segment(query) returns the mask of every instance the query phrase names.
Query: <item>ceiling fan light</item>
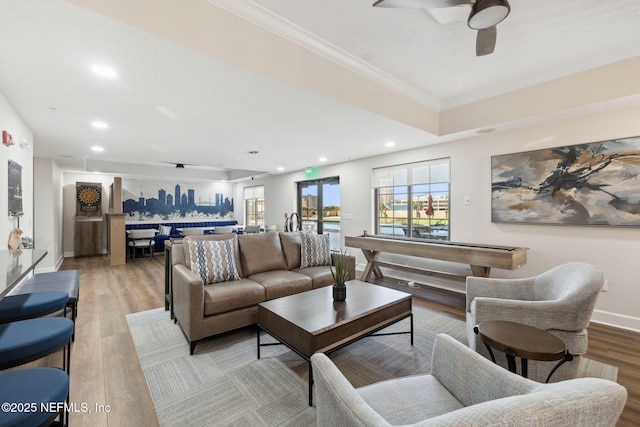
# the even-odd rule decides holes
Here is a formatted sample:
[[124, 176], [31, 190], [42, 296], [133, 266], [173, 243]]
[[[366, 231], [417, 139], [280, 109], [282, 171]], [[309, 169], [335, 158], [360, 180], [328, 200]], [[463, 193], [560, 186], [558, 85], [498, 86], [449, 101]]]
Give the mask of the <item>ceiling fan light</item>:
[[507, 17], [510, 11], [510, 6], [507, 0], [477, 0], [473, 5], [468, 20], [468, 26], [473, 29], [478, 30], [486, 29], [495, 26]]

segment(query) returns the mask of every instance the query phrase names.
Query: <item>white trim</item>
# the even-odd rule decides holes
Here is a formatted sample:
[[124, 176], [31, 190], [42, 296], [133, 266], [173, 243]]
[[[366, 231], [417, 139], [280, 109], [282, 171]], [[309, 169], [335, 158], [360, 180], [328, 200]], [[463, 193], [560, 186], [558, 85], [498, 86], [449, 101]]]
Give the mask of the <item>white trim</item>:
[[594, 310], [591, 320], [592, 322], [628, 330], [635, 332], [640, 332], [640, 318], [626, 315], [599, 310]]
[[330, 43], [325, 40], [250, 0], [241, 2], [237, 0], [207, 0], [208, 2], [239, 16], [257, 25], [305, 48], [354, 72], [414, 101], [438, 111], [442, 111], [442, 102], [430, 95], [404, 82]]

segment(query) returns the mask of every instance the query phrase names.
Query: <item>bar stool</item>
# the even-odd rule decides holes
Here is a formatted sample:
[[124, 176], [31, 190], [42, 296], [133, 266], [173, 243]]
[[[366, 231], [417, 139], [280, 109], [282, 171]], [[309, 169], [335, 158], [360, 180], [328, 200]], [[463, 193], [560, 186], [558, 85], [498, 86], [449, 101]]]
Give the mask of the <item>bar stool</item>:
[[66, 308], [68, 300], [68, 294], [65, 292], [55, 291], [48, 291], [5, 296], [0, 301], [0, 324], [10, 322], [39, 317], [47, 315]]
[[[61, 270], [61, 271], [42, 273], [37, 274], [23, 282], [13, 293], [18, 294], [55, 291], [66, 292], [68, 296], [67, 306], [71, 309], [72, 319], [75, 325], [77, 314], [77, 309], [79, 297], [79, 270]], [[75, 340], [75, 331], [71, 339]]]
[[24, 364], [43, 357], [63, 349], [63, 370], [70, 374], [70, 354], [71, 336], [73, 332], [73, 322], [65, 317], [45, 317], [0, 324], [0, 370], [6, 369]]
[[36, 274], [30, 278], [23, 281], [12, 294], [19, 294], [32, 292], [51, 291], [58, 291], [67, 292], [69, 295], [68, 305], [73, 309], [72, 314], [74, 321], [77, 314], [77, 305], [79, 298], [79, 292], [80, 274], [79, 270], [63, 270], [54, 272], [40, 273]]
[[56, 368], [29, 368], [31, 369], [18, 370], [4, 373], [0, 373], [0, 401], [3, 405], [3, 409], [0, 413], [0, 426], [49, 426], [59, 414], [61, 425], [68, 425], [68, 418], [64, 404], [69, 395], [69, 376], [63, 371]]

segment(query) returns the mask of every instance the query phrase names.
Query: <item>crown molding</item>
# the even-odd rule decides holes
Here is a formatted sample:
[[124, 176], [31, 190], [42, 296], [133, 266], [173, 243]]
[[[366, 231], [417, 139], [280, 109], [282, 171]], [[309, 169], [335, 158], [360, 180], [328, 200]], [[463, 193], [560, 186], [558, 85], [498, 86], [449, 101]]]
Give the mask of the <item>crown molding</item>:
[[437, 111], [441, 111], [443, 102], [433, 97], [356, 57], [277, 14], [250, 0], [241, 1], [237, 0], [206, 0], [211, 4], [226, 10], [311, 51], [333, 62], [358, 74], [414, 101]]

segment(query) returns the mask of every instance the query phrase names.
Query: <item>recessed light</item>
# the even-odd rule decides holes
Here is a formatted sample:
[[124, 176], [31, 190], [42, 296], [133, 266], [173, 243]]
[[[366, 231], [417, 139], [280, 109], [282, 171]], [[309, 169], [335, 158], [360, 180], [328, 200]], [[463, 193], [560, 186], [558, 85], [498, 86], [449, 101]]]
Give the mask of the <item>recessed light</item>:
[[391, 147], [395, 146], [395, 142], [393, 141], [388, 141], [385, 143], [385, 147]]
[[95, 146], [91, 147], [92, 151], [97, 152], [103, 152], [106, 150], [102, 147], [98, 146]]
[[327, 161], [327, 157], [320, 157], [319, 160], [321, 162], [325, 162]]
[[106, 66], [96, 64], [91, 67], [92, 71], [102, 77], [109, 78], [116, 78], [117, 76], [117, 72], [113, 68]]
[[284, 171], [285, 168], [281, 166], [278, 166], [277, 169], [279, 171]]
[[107, 123], [100, 121], [94, 121], [90, 124], [95, 128], [100, 129], [106, 129], [109, 127]]

